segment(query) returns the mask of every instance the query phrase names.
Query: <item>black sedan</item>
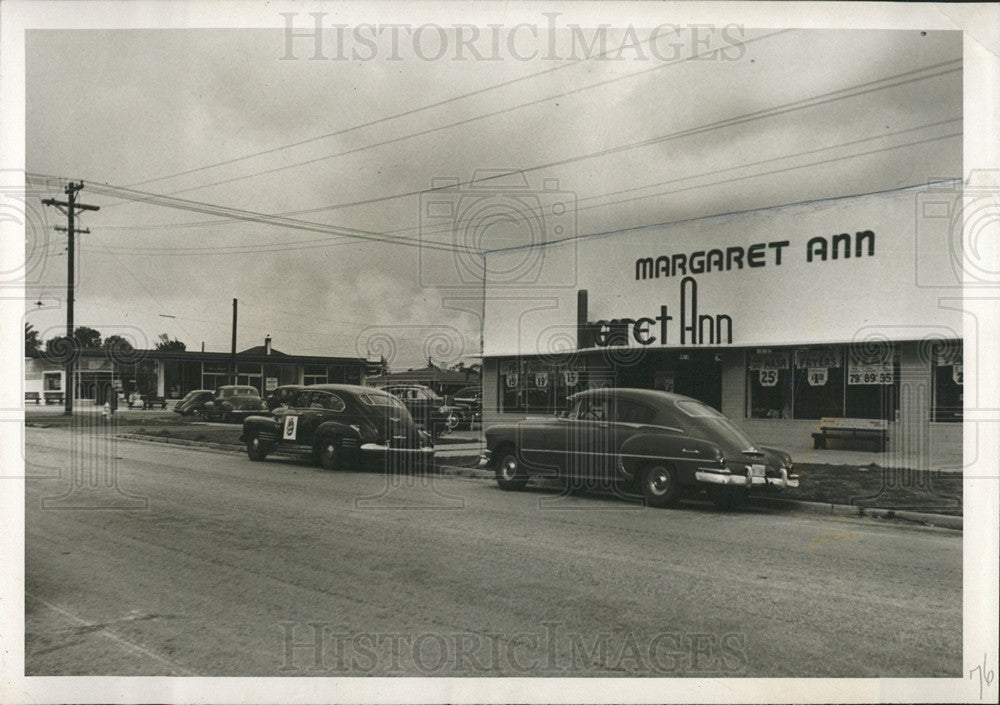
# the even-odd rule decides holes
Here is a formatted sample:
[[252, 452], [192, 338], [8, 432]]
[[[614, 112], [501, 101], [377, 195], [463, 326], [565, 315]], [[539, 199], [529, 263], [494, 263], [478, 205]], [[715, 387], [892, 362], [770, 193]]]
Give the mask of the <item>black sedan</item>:
[[533, 474], [562, 477], [571, 482], [600, 482], [640, 493], [651, 507], [673, 506], [683, 495], [705, 492], [716, 505], [729, 508], [743, 500], [751, 490], [798, 487], [790, 456], [782, 451], [757, 445], [721, 413], [700, 401], [667, 392], [637, 389], [594, 389], [569, 396], [570, 409], [556, 418], [527, 419], [518, 423], [500, 424], [486, 428], [486, 447], [479, 465], [493, 468], [501, 490], [522, 489]]
[[422, 385], [411, 385], [395, 384], [382, 387], [382, 391], [392, 394], [401, 400], [415, 420], [436, 436], [443, 435], [469, 422], [467, 415], [471, 416], [470, 410], [462, 405], [450, 403], [430, 388]]
[[433, 438], [417, 426], [405, 406], [394, 396], [374, 388], [342, 384], [320, 384], [301, 388], [289, 405], [279, 406], [273, 410], [273, 417], [251, 416], [244, 421], [241, 441], [245, 443], [249, 458], [254, 461], [264, 460], [271, 453], [279, 452], [308, 455], [318, 464], [327, 469], [361, 468], [374, 469], [427, 469], [432, 462], [434, 451]]

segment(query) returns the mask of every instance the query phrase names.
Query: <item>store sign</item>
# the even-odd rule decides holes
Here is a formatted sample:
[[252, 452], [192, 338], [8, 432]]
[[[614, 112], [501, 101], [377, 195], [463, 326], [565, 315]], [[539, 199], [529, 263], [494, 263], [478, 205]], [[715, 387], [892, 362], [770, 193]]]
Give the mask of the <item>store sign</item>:
[[274, 391], [278, 386], [278, 379], [273, 377], [267, 377], [265, 383], [265, 391]]
[[891, 385], [895, 383], [893, 362], [871, 363], [856, 363], [852, 361], [848, 375], [848, 385]]
[[762, 387], [773, 387], [777, 385], [779, 377], [779, 371], [776, 369], [760, 369], [759, 374], [759, 382]]
[[839, 351], [835, 349], [823, 348], [817, 348], [806, 350], [796, 350], [795, 355], [795, 367], [799, 369], [820, 368], [841, 368], [841, 356]]
[[810, 386], [826, 386], [828, 379], [828, 368], [824, 367], [812, 367], [807, 369], [807, 378]]
[[541, 388], [547, 388], [549, 380], [549, 374], [546, 372], [539, 373], [534, 373], [534, 383], [536, 387]]
[[570, 387], [575, 387], [579, 382], [579, 372], [576, 370], [566, 370], [562, 372], [565, 386]]
[[748, 366], [750, 370], [779, 370], [788, 368], [788, 354], [785, 352], [774, 352], [762, 353], [758, 352], [751, 355]]
[[506, 387], [509, 389], [517, 388], [519, 381], [519, 375], [516, 373], [509, 373], [504, 375], [505, 383]]
[[[938, 290], [915, 279], [913, 268], [892, 266], [901, 262], [933, 263], [937, 252], [949, 252], [948, 228], [918, 230], [913, 208], [923, 195], [912, 191], [799, 204], [741, 214], [673, 223], [585, 238], [570, 238], [558, 243], [490, 252], [490, 271], [514, 271], [531, 257], [543, 256], [552, 276], [526, 286], [519, 298], [495, 295], [503, 285], [487, 278], [483, 326], [484, 354], [489, 357], [545, 355], [553, 331], [576, 327], [578, 349], [627, 347], [652, 349], [738, 346], [748, 348], [818, 346], [851, 342], [869, 328], [896, 340], [922, 339], [928, 329], [962, 332], [962, 313], [940, 307]], [[845, 361], [809, 359], [794, 365], [800, 369], [845, 367]], [[771, 363], [761, 363], [759, 369], [782, 369]]]
[[952, 377], [955, 384], [959, 385], [963, 385], [963, 364], [960, 363], [952, 365]]
[[284, 421], [283, 432], [283, 439], [288, 440], [296, 440], [297, 424], [298, 416], [286, 416]]

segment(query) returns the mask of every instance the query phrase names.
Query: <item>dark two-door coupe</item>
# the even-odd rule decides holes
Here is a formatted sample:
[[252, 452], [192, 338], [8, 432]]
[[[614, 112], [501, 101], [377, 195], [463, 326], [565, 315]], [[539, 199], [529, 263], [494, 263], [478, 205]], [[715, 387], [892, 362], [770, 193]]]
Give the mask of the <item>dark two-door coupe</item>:
[[206, 419], [227, 422], [236, 420], [261, 411], [266, 408], [256, 388], [242, 385], [224, 385], [217, 389], [213, 398], [204, 404], [204, 415]]
[[245, 420], [240, 440], [245, 443], [249, 458], [254, 461], [264, 460], [271, 452], [288, 452], [310, 455], [316, 463], [327, 469], [357, 468], [380, 469], [425, 469], [433, 460], [434, 448], [431, 436], [418, 428], [405, 406], [393, 396], [375, 388], [342, 384], [321, 384], [302, 387], [290, 404], [274, 408], [273, 417], [251, 416]]
[[541, 418], [491, 426], [486, 431], [486, 447], [479, 465], [494, 468], [499, 486], [504, 490], [522, 489], [531, 475], [556, 475], [572, 481], [607, 481], [639, 491], [650, 506], [664, 507], [674, 505], [683, 494], [706, 490], [714, 503], [725, 508], [738, 503], [754, 488], [780, 489], [799, 486], [789, 454], [782, 451], [758, 446], [727, 418], [705, 403], [680, 395], [653, 390], [608, 388], [584, 391], [569, 397], [569, 410], [557, 418]]
[[199, 416], [203, 414], [205, 410], [205, 404], [213, 399], [216, 393], [212, 390], [193, 390], [186, 395], [174, 405], [173, 411], [183, 416]]

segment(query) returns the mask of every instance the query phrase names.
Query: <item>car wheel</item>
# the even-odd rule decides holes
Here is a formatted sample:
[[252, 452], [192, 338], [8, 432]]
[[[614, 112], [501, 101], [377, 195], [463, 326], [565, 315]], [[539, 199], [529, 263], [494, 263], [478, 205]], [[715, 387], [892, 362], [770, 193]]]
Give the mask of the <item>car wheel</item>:
[[523, 489], [528, 481], [528, 477], [524, 474], [517, 456], [516, 449], [510, 446], [506, 446], [499, 452], [495, 475], [499, 488], [506, 491]]
[[676, 469], [671, 465], [664, 463], [652, 463], [645, 468], [641, 475], [642, 493], [646, 503], [650, 506], [662, 508], [671, 506], [676, 504], [681, 494], [681, 488], [678, 482]]
[[742, 488], [718, 487], [708, 487], [708, 496], [711, 502], [719, 509], [728, 511], [740, 507], [747, 499], [749, 494], [747, 490]]
[[270, 450], [259, 438], [255, 433], [246, 443], [248, 457], [252, 461], [261, 461], [265, 460]]
[[335, 470], [339, 468], [340, 464], [340, 452], [336, 443], [336, 439], [329, 438], [323, 440], [318, 447], [317, 452], [320, 465], [327, 470]]

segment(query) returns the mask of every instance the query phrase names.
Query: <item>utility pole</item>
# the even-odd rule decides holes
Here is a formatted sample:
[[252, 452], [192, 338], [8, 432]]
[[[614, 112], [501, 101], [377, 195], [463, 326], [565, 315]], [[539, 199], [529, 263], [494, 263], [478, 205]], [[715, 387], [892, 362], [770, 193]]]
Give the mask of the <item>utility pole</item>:
[[231, 347], [231, 369], [230, 384], [236, 384], [236, 356], [237, 334], [237, 314], [238, 302], [236, 298], [233, 298], [232, 330]]
[[68, 238], [67, 301], [67, 341], [70, 346], [71, 353], [66, 361], [65, 372], [66, 381], [64, 390], [65, 398], [64, 414], [69, 416], [73, 414], [74, 380], [75, 342], [73, 337], [74, 293], [75, 245], [75, 237], [76, 232], [89, 233], [89, 230], [76, 230], [74, 226], [75, 211], [96, 211], [100, 208], [96, 206], [76, 203], [76, 193], [84, 187], [83, 181], [77, 184], [70, 182], [65, 189], [68, 201], [58, 201], [54, 199], [43, 199], [42, 204], [49, 206], [54, 206], [67, 215], [68, 222], [66, 230]]

